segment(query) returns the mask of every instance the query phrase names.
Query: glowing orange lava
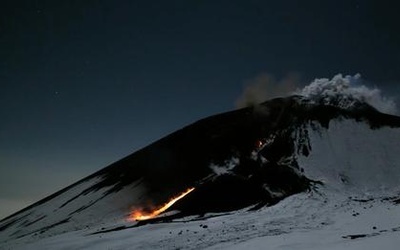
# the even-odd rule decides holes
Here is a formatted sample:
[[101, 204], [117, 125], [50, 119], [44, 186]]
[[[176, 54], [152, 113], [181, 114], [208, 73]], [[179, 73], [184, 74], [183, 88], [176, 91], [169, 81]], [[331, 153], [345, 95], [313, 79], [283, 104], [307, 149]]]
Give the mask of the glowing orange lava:
[[196, 188], [189, 188], [184, 192], [177, 196], [172, 198], [172, 199], [163, 205], [159, 208], [153, 211], [149, 212], [145, 212], [141, 210], [136, 210], [130, 215], [130, 219], [133, 220], [139, 221], [146, 220], [153, 218], [157, 216], [168, 209], [170, 207], [176, 202], [184, 197], [195, 189]]
[[256, 147], [258, 148], [262, 148], [264, 145], [265, 144], [263, 140], [258, 140], [256, 143]]

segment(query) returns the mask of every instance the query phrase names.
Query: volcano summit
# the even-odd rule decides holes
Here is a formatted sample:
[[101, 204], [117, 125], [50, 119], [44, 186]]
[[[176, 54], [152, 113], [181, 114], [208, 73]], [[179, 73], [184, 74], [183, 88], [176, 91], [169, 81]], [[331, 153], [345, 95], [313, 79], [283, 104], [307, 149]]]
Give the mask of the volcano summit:
[[[209, 117], [177, 131], [58, 192], [0, 221], [0, 248], [32, 249], [109, 248], [115, 249], [160, 248], [240, 248], [251, 247], [255, 248], [291, 246], [295, 249], [325, 249], [345, 248], [350, 245], [362, 248], [373, 241], [384, 245], [389, 249], [399, 244], [400, 218], [400, 117], [381, 112], [395, 112], [395, 104], [381, 97], [377, 90], [352, 86], [358, 77], [343, 77], [339, 75], [331, 79], [319, 79], [294, 95], [270, 100], [258, 105]], [[314, 235], [318, 232], [326, 241], [322, 246]]]

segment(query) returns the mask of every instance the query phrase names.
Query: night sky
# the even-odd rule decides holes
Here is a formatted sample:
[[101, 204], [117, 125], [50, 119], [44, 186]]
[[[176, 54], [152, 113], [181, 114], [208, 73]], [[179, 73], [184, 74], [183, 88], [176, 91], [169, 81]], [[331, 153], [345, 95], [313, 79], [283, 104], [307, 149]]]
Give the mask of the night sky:
[[338, 73], [351, 74], [360, 73], [368, 83], [379, 87], [394, 97], [399, 95], [400, 69], [400, 9], [396, 1], [356, 1], [352, 0], [326, 1], [206, 1], [194, 0], [188, 1], [78, 0], [40, 1], [6, 0], [1, 2], [0, 15], [0, 219], [88, 175], [170, 133], [203, 117], [233, 109], [245, 86], [261, 75], [267, 73], [279, 79], [294, 74], [298, 76], [297, 83], [307, 83], [319, 77], [330, 78]]

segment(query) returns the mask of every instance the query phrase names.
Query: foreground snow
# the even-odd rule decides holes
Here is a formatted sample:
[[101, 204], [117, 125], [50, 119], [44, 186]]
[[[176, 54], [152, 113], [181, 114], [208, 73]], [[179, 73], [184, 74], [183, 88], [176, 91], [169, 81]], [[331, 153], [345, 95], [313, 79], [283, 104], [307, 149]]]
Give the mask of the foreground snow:
[[[317, 192], [295, 195], [274, 206], [254, 212], [244, 210], [225, 215], [208, 215], [202, 219], [187, 218], [169, 223], [153, 224], [110, 232], [95, 234], [93, 230], [82, 230], [64, 234], [32, 242], [27, 245], [22, 242], [11, 246], [3, 245], [4, 249], [170, 249], [317, 249], [379, 249], [397, 249], [400, 242], [400, 206], [395, 204], [391, 200], [384, 197], [367, 200], [361, 197], [344, 197], [324, 188]], [[120, 224], [129, 225], [126, 221]]]

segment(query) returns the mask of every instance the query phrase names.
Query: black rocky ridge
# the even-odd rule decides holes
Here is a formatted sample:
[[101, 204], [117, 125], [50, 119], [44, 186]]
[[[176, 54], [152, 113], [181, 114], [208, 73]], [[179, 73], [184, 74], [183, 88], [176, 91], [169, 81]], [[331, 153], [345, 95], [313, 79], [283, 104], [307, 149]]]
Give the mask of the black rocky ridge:
[[[319, 181], [306, 178], [297, 163], [296, 155], [301, 154], [307, 156], [312, 149], [308, 139], [308, 127], [328, 127], [331, 119], [352, 119], [368, 123], [373, 129], [383, 126], [400, 127], [400, 118], [378, 112], [368, 104], [356, 102], [349, 108], [344, 109], [325, 103], [316, 103], [299, 96], [290, 97], [273, 99], [256, 106], [233, 111], [206, 118], [173, 133], [70, 186], [21, 211], [25, 211], [49, 201], [73, 187], [96, 177], [101, 177], [101, 181], [83, 190], [77, 195], [64, 203], [61, 207], [66, 205], [82, 195], [88, 195], [103, 188], [108, 189], [99, 200], [119, 191], [128, 186], [138, 182], [145, 187], [147, 200], [151, 200], [154, 205], [161, 205], [171, 197], [191, 187], [195, 187], [195, 190], [176, 203], [169, 209], [181, 211], [174, 218], [188, 215], [230, 211], [251, 206], [255, 209], [267, 205], [271, 205], [291, 195], [308, 190]], [[211, 166], [217, 166], [226, 170], [224, 174], [216, 173]]]

